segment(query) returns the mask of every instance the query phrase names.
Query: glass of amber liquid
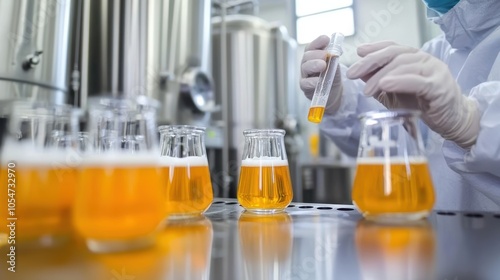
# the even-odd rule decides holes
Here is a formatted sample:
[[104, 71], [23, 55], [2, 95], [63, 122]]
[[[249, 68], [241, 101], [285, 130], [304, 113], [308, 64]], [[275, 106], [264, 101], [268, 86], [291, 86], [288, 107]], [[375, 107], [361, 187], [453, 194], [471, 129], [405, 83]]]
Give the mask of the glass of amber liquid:
[[[17, 241], [21, 244], [27, 244], [35, 246], [50, 246], [57, 245], [70, 237], [71, 229], [71, 210], [77, 178], [77, 171], [72, 156], [76, 153], [75, 146], [78, 128], [78, 119], [74, 109], [69, 106], [24, 102], [15, 102], [12, 107], [8, 119], [8, 125], [1, 153], [1, 168], [0, 199], [5, 207], [0, 208], [0, 218], [15, 222]], [[2, 227], [0, 233], [9, 228]]]
[[283, 211], [289, 204], [292, 201], [293, 193], [286, 152], [284, 142], [285, 131], [278, 129], [253, 129], [244, 131], [245, 143], [242, 159], [237, 195], [238, 201], [247, 211], [257, 213], [275, 213]]
[[89, 131], [88, 136], [93, 148], [85, 152], [79, 173], [79, 184], [77, 189], [73, 215], [73, 222], [77, 231], [86, 241], [87, 246], [91, 252], [103, 253], [130, 250], [146, 247], [154, 244], [155, 236], [164, 217], [158, 150], [158, 144], [156, 136], [155, 108], [146, 107], [128, 99], [104, 99], [99, 103], [94, 105], [90, 108]]
[[206, 211], [212, 202], [213, 198], [213, 192], [205, 146], [204, 135], [205, 137], [205, 128], [201, 127], [182, 125], [176, 125], [172, 126], [159, 126], [161, 149], [161, 155], [160, 159], [161, 165], [162, 180], [165, 196], [164, 202], [167, 215], [169, 219], [174, 219], [191, 217], [199, 215]]
[[359, 152], [357, 160], [357, 169], [352, 192], [353, 202], [367, 219], [393, 221], [417, 220], [427, 216], [434, 204], [434, 191], [432, 181], [424, 151], [423, 144], [418, 124], [419, 112], [408, 110], [396, 110], [398, 111], [369, 112], [361, 116], [362, 128], [359, 146]]

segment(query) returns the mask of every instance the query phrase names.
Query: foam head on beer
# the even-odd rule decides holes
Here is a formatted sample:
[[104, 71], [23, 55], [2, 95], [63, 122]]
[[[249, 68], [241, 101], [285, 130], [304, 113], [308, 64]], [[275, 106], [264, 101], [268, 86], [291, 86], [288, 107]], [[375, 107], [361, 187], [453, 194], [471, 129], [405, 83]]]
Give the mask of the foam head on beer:
[[257, 158], [247, 158], [242, 161], [238, 189], [238, 200], [244, 208], [250, 211], [278, 211], [284, 209], [291, 202], [293, 195], [289, 171], [288, 162], [280, 157], [261, 157]]

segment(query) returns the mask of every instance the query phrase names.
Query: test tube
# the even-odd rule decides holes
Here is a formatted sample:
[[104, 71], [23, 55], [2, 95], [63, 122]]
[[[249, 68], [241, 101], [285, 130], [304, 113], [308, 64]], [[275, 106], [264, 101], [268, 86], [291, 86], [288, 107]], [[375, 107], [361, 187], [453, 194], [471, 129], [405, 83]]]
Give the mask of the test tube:
[[319, 80], [316, 86], [308, 114], [308, 121], [315, 123], [320, 123], [322, 119], [329, 96], [330, 91], [332, 86], [339, 61], [339, 56], [343, 54], [342, 48], [342, 44], [345, 36], [341, 33], [333, 33], [330, 39], [330, 42], [326, 49], [327, 53], [326, 61], [327, 65], [325, 70], [320, 73]]

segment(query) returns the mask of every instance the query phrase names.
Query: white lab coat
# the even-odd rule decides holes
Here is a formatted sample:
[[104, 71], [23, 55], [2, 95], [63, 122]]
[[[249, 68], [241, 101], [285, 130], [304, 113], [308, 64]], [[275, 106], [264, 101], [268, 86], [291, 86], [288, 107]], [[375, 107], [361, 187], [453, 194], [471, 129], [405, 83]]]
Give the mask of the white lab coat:
[[[422, 132], [436, 193], [435, 209], [474, 211], [500, 211], [500, 35], [500, 0], [463, 0], [441, 17], [429, 10], [428, 15], [435, 23], [439, 24], [444, 34], [426, 43], [422, 49], [445, 62], [461, 88], [464, 94], [478, 100], [482, 114], [480, 124], [481, 128], [476, 143], [469, 151], [461, 148], [450, 141], [446, 141], [422, 123]], [[359, 114], [367, 111], [385, 109], [385, 107], [373, 98], [368, 98], [362, 95], [364, 84], [361, 80], [352, 81], [345, 77], [346, 68], [342, 66], [342, 74], [344, 85], [344, 93], [339, 111], [335, 115], [325, 116], [320, 127], [322, 132], [329, 136], [343, 152], [356, 157], [358, 148], [360, 129]]]

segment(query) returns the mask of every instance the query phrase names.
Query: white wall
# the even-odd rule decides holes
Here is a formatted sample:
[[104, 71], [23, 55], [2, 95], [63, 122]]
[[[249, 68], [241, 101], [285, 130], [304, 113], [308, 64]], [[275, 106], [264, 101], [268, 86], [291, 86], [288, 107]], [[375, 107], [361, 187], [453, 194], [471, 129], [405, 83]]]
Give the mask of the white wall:
[[[345, 64], [352, 64], [357, 58], [355, 51], [357, 45], [364, 43], [385, 40], [392, 40], [398, 43], [415, 47], [420, 47], [425, 41], [439, 33], [438, 28], [433, 24], [425, 19], [425, 8], [420, 0], [355, 0], [356, 35], [346, 38], [345, 49], [345, 53], [342, 60]], [[260, 0], [259, 14], [258, 16], [272, 22], [279, 22], [285, 25], [292, 36], [295, 34], [295, 20], [293, 0]], [[332, 33], [336, 30], [332, 25]], [[334, 0], [323, 0], [326, 1], [336, 1]], [[303, 51], [303, 45], [300, 51]]]

